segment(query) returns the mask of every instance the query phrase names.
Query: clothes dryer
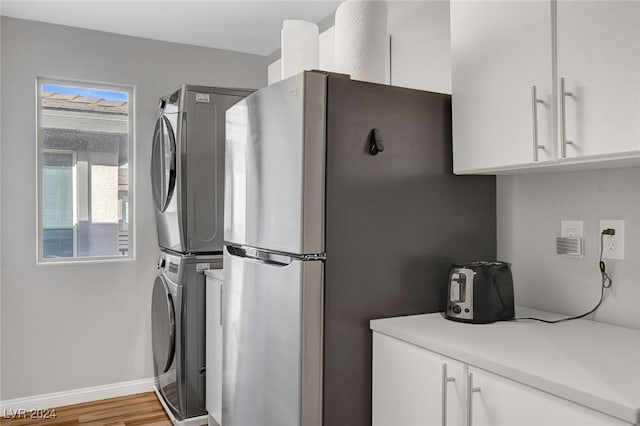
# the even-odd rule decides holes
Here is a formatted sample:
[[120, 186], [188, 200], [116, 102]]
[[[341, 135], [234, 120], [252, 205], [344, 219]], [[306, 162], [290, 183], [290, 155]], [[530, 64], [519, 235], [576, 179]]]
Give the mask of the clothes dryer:
[[251, 90], [183, 85], [170, 94], [159, 98], [158, 116], [154, 130], [151, 167], [152, 191], [156, 212], [159, 247], [181, 253], [222, 253], [223, 241], [223, 228], [225, 111], [252, 92]]

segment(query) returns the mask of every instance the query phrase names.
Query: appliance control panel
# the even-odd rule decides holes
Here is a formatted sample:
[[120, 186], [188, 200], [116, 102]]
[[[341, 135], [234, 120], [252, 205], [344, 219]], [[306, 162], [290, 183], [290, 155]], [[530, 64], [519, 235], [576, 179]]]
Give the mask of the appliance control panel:
[[455, 268], [450, 274], [447, 312], [449, 316], [466, 319], [473, 319], [473, 282], [475, 273], [473, 270], [464, 268]]
[[161, 253], [157, 263], [157, 269], [160, 274], [164, 275], [172, 281], [177, 283], [179, 281], [179, 277], [181, 261], [180, 257], [171, 255], [167, 253]]

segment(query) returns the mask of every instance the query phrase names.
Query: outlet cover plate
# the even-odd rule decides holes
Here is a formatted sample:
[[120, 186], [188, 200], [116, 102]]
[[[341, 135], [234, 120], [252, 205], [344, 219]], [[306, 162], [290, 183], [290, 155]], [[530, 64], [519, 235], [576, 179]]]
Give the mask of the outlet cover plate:
[[624, 260], [625, 232], [625, 220], [600, 220], [600, 234], [604, 229], [611, 228], [615, 229], [615, 235], [604, 235], [602, 239], [603, 243], [603, 259]]
[[561, 232], [560, 236], [567, 238], [583, 238], [583, 221], [575, 220], [561, 220]]

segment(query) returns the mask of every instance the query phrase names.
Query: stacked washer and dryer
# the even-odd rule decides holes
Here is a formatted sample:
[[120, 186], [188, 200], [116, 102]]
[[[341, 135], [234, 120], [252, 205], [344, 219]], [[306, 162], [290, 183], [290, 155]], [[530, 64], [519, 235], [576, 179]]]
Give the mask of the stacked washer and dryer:
[[160, 98], [158, 113], [153, 139], [151, 174], [159, 243], [161, 253], [152, 296], [152, 340], [156, 393], [175, 425], [203, 425], [209, 422], [205, 405], [205, 269], [222, 269], [223, 228], [225, 113], [227, 109], [252, 92], [246, 90], [183, 85], [169, 95]]

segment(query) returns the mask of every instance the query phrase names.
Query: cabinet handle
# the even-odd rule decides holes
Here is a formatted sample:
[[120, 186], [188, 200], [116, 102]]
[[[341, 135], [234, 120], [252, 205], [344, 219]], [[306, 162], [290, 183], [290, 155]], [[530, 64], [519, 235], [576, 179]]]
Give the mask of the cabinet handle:
[[478, 392], [482, 389], [478, 387], [473, 387], [473, 373], [468, 373], [467, 376], [467, 426], [472, 426], [473, 403], [472, 399], [473, 393]]
[[560, 117], [561, 141], [561, 157], [566, 159], [566, 146], [575, 144], [573, 141], [567, 140], [566, 135], [566, 97], [574, 96], [572, 92], [567, 92], [565, 89], [565, 78], [561, 76], [560, 81], [560, 110], [561, 108]]
[[446, 426], [447, 420], [447, 384], [456, 380], [452, 377], [448, 377], [447, 370], [447, 364], [443, 362], [442, 367], [442, 384], [441, 382], [442, 388], [442, 426]]
[[542, 149], [542, 150], [546, 149], [544, 145], [539, 145], [538, 140], [538, 115], [537, 111], [538, 107], [538, 104], [544, 104], [544, 100], [537, 97], [537, 88], [534, 84], [532, 87], [532, 108], [533, 140], [533, 160], [538, 162], [538, 151]]
[[219, 325], [222, 326], [223, 320], [223, 311], [222, 313], [223, 305], [223, 286], [224, 285], [220, 284], [219, 289]]

